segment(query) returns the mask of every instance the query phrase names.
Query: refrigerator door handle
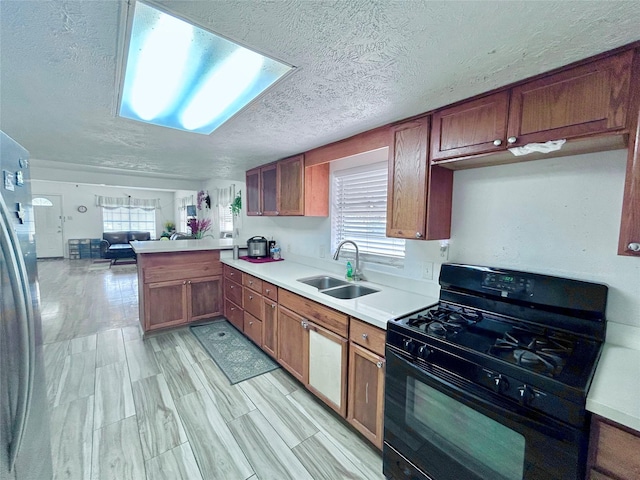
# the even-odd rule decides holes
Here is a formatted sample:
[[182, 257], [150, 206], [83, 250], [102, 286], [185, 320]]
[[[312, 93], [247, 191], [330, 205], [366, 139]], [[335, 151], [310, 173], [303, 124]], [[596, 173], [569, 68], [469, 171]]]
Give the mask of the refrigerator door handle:
[[[12, 227], [9, 212], [1, 194], [0, 196], [0, 220], [1, 230], [0, 241], [2, 250], [7, 258], [7, 263], [12, 291], [16, 302], [16, 308], [20, 330], [20, 351], [22, 355], [20, 362], [21, 368], [15, 419], [12, 428], [11, 444], [9, 446], [9, 470], [13, 469], [22, 441], [28, 415], [33, 388], [35, 361], [35, 338], [32, 303], [26, 270], [17, 237]], [[23, 374], [26, 369], [26, 375]]]

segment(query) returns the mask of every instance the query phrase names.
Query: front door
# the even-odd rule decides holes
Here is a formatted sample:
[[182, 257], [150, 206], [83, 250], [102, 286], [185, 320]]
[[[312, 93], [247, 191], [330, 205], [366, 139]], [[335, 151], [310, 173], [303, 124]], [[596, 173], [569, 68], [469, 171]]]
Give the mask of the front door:
[[36, 250], [37, 258], [64, 257], [64, 247], [62, 227], [62, 198], [58, 195], [34, 195], [33, 199], [36, 239]]

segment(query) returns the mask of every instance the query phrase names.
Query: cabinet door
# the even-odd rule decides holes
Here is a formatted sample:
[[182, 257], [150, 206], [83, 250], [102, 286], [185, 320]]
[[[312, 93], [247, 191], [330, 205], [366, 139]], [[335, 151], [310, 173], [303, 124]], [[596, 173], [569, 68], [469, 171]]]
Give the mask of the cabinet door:
[[346, 339], [328, 330], [309, 322], [308, 327], [309, 370], [307, 387], [327, 404], [342, 416], [346, 418], [346, 409], [347, 349], [348, 343]]
[[278, 318], [278, 306], [276, 302], [264, 296], [264, 313], [262, 329], [263, 327], [263, 339], [262, 348], [273, 357], [277, 357], [277, 340]]
[[431, 134], [431, 160], [435, 162], [441, 160], [497, 151], [505, 149], [506, 141], [507, 119], [509, 100], [509, 91], [504, 91], [495, 94], [438, 111], [433, 114]]
[[222, 315], [223, 309], [222, 280], [221, 276], [207, 277], [194, 279], [187, 281], [190, 312], [190, 321], [192, 321]]
[[279, 215], [287, 215], [291, 216], [298, 215], [304, 215], [304, 155], [300, 155], [277, 162], [278, 174], [277, 173], [278, 184], [278, 209]]
[[272, 164], [260, 168], [261, 180], [262, 211], [262, 215], [265, 215], [269, 216], [278, 215], [277, 194], [277, 164]]
[[512, 89], [509, 115], [508, 136], [515, 146], [551, 140], [573, 138], [624, 129], [627, 124], [627, 111], [633, 51], [628, 51], [623, 53], [539, 79], [519, 86]]
[[277, 351], [277, 358], [279, 363], [286, 369], [297, 379], [305, 385], [308, 383], [308, 353], [309, 349], [308, 338], [308, 322], [301, 316], [289, 310], [279, 306], [278, 310]]
[[179, 280], [165, 282], [151, 283], [146, 284], [144, 290], [145, 314], [145, 331], [161, 328], [184, 324], [188, 322], [188, 311], [187, 288], [186, 281]]
[[387, 236], [394, 237], [416, 239], [421, 239], [425, 238], [426, 206], [426, 200], [428, 184], [427, 155], [429, 128], [429, 117], [403, 124], [392, 129], [392, 137], [389, 150], [390, 159], [389, 164], [387, 208]]
[[261, 215], [262, 211], [261, 198], [261, 179], [260, 168], [258, 168], [246, 171], [246, 201], [247, 215]]
[[348, 421], [369, 440], [381, 450], [383, 439], [384, 377], [384, 358], [377, 355], [351, 342], [349, 348], [349, 376]]

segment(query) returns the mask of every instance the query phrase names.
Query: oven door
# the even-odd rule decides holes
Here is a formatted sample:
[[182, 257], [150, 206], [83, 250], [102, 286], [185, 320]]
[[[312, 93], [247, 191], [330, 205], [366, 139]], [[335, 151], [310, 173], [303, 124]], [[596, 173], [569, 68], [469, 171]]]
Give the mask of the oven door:
[[468, 480], [570, 479], [583, 478], [586, 459], [587, 433], [535, 412], [437, 367], [422, 363], [419, 367], [410, 357], [387, 347], [386, 356], [384, 458], [384, 473], [387, 478], [399, 479]]

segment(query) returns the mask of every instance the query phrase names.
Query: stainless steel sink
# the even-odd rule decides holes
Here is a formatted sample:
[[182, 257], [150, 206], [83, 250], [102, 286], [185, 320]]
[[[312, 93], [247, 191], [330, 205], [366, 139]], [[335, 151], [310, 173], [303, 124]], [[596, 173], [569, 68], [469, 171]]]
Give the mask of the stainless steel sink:
[[357, 284], [347, 284], [347, 285], [326, 290], [321, 291], [321, 293], [340, 299], [352, 299], [380, 291], [375, 289], [361, 285]]
[[349, 282], [329, 276], [325, 275], [318, 276], [310, 277], [299, 279], [297, 281], [317, 288], [320, 290], [322, 290], [344, 285], [348, 285]]

